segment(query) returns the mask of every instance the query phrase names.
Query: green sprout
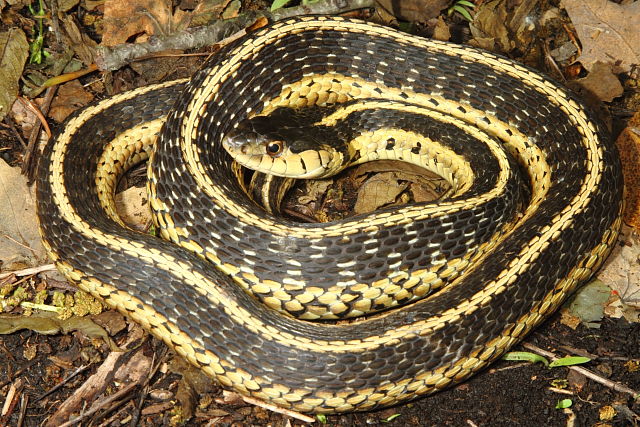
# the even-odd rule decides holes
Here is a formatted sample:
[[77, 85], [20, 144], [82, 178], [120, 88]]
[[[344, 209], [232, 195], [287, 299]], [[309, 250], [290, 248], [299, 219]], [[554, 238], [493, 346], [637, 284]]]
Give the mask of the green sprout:
[[564, 400], [559, 400], [556, 405], [556, 409], [563, 409], [571, 407], [573, 402], [572, 401], [571, 399], [562, 399]]
[[28, 7], [30, 12], [38, 22], [37, 33], [35, 39], [31, 43], [29, 48], [30, 50], [30, 55], [29, 62], [32, 63], [38, 64], [42, 63], [44, 57], [48, 56], [48, 53], [44, 51], [44, 34], [43, 21], [46, 16], [43, 0], [39, 0], [39, 9], [37, 13], [30, 4]]
[[450, 16], [455, 12], [456, 12], [460, 15], [466, 20], [470, 22], [474, 19], [472, 16], [469, 9], [475, 9], [475, 4], [470, 1], [466, 0], [457, 0], [453, 5], [449, 7], [447, 11], [447, 15]]

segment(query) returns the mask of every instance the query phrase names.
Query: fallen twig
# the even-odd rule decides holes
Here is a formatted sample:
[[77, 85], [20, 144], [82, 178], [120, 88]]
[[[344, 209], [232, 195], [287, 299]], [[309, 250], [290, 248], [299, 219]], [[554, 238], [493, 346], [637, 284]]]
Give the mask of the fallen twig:
[[213, 45], [238, 33], [242, 33], [258, 19], [263, 18], [274, 21], [294, 16], [309, 14], [337, 14], [375, 6], [374, 0], [325, 0], [320, 2], [302, 6], [281, 9], [271, 12], [264, 10], [248, 12], [232, 19], [220, 20], [206, 26], [191, 28], [166, 37], [152, 36], [146, 43], [123, 44], [112, 47], [99, 46], [95, 62], [101, 70], [110, 71], [116, 70], [127, 64], [133, 60], [160, 51], [176, 49], [196, 49], [204, 46]]
[[317, 420], [315, 418], [305, 415], [301, 413], [282, 408], [276, 406], [251, 397], [243, 396], [242, 395], [242, 399], [247, 403], [264, 408], [270, 411], [286, 415], [304, 422], [313, 423]]
[[101, 409], [105, 407], [115, 401], [126, 395], [139, 385], [139, 382], [136, 382], [129, 384], [117, 392], [107, 397], [96, 402], [92, 406], [89, 410], [74, 418], [60, 425], [60, 427], [68, 427], [81, 422], [83, 420], [91, 416]]
[[35, 403], [54, 392], [61, 388], [76, 376], [87, 369], [91, 366], [87, 364], [79, 367], [55, 386], [44, 393], [35, 399]]
[[[37, 121], [34, 126], [30, 136], [28, 145], [24, 155], [22, 167], [22, 173], [28, 177], [29, 181], [32, 181], [34, 173], [36, 161], [35, 162], [34, 152], [36, 152], [37, 143], [42, 125], [42, 121]], [[47, 89], [44, 102], [40, 109], [41, 113], [45, 116], [48, 114], [52, 101], [57, 90], [55, 86]]]
[[0, 273], [0, 280], [12, 275], [19, 276], [26, 276], [38, 274], [42, 272], [51, 271], [57, 270], [56, 269], [54, 264], [48, 264], [39, 266], [10, 272]]

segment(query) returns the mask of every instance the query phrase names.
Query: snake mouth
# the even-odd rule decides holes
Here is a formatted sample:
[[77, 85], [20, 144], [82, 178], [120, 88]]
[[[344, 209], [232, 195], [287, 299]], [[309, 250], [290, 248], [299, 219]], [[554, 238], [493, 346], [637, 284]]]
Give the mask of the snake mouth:
[[222, 140], [222, 145], [232, 156], [236, 154], [241, 154], [245, 155], [249, 153], [251, 145], [256, 145], [258, 138], [258, 134], [251, 131], [248, 132], [239, 130], [237, 127], [225, 135]]

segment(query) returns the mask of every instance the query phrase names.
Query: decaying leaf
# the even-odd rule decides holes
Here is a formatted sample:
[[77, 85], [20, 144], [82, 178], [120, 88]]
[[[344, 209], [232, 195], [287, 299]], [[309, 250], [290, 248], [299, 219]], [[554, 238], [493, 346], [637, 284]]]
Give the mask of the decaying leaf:
[[169, 35], [186, 28], [192, 23], [199, 25], [203, 25], [221, 13], [228, 4], [230, 0], [210, 0], [199, 2], [198, 6], [192, 11], [183, 10], [178, 8], [174, 10], [172, 2], [165, 0], [134, 0], [126, 2], [111, 1], [105, 3], [104, 24], [104, 29], [102, 45], [111, 46], [129, 41], [134, 37], [139, 41], [145, 41], [149, 35]]
[[3, 270], [10, 270], [14, 268], [37, 265], [46, 258], [38, 230], [38, 223], [35, 211], [35, 195], [27, 185], [26, 178], [22, 176], [19, 168], [12, 168], [7, 163], [0, 159], [0, 217], [0, 259]]
[[610, 102], [615, 98], [623, 94], [623, 88], [620, 82], [613, 72], [612, 73], [611, 65], [597, 62], [586, 77], [581, 79], [577, 79], [575, 82], [581, 86], [593, 96], [603, 102]]
[[637, 112], [628, 123], [626, 128], [622, 131], [617, 140], [616, 143], [620, 152], [626, 190], [624, 219], [626, 223], [640, 230], [640, 112]]
[[117, 212], [125, 223], [138, 230], [143, 231], [147, 229], [152, 220], [150, 210], [147, 199], [147, 193], [145, 188], [132, 187], [116, 195], [115, 199]]
[[177, 27], [182, 28], [180, 21], [187, 13], [178, 9], [175, 18], [172, 14], [172, 1], [138, 0], [123, 2], [111, 1], [105, 3], [104, 20], [104, 29], [102, 45], [111, 46], [125, 42], [134, 36], [161, 34], [172, 31]]
[[578, 318], [586, 326], [590, 328], [600, 328], [600, 322], [604, 314], [604, 307], [609, 298], [611, 290], [606, 284], [598, 280], [594, 280], [580, 289], [576, 294], [568, 307], [569, 313]]
[[398, 19], [413, 22], [425, 22], [440, 15], [441, 11], [449, 6], [451, 2], [448, 0], [432, 0], [428, 1], [420, 0], [405, 0], [401, 1], [389, 0], [378, 0], [379, 6]]
[[60, 22], [68, 39], [68, 43], [72, 48], [74, 52], [84, 64], [88, 65], [94, 62], [95, 50], [97, 43], [85, 33], [81, 31], [74, 19], [74, 15], [70, 14], [65, 14], [61, 17]]
[[24, 65], [29, 54], [29, 46], [24, 33], [21, 29], [13, 28], [0, 34], [0, 121], [2, 121], [10, 109], [18, 94], [18, 83], [22, 73]]
[[354, 173], [354, 177], [363, 182], [368, 174], [372, 173], [389, 172], [398, 173], [395, 177], [401, 180], [410, 182], [409, 190], [414, 201], [417, 202], [426, 202], [450, 196], [451, 187], [445, 179], [419, 166], [408, 163], [386, 160], [371, 162], [360, 165]]
[[443, 16], [439, 16], [435, 25], [433, 34], [433, 38], [437, 40], [444, 41], [448, 41], [451, 37], [451, 33], [449, 27], [444, 20]]
[[359, 189], [356, 203], [354, 209], [355, 214], [367, 213], [388, 205], [394, 203], [399, 195], [408, 187], [408, 183], [400, 180], [394, 172], [386, 172], [375, 175], [364, 183]]
[[84, 106], [93, 100], [93, 96], [90, 92], [86, 91], [82, 85], [78, 80], [74, 80], [63, 85], [59, 88], [58, 92], [51, 105], [49, 116], [60, 123], [75, 110]]
[[565, 9], [574, 25], [582, 46], [582, 52], [577, 60], [588, 70], [591, 70], [596, 62], [608, 63], [615, 66], [614, 72], [629, 72], [632, 66], [640, 63], [640, 2], [636, 1], [622, 5], [608, 0], [563, 0], [561, 4]]
[[517, 2], [498, 0], [492, 0], [481, 4], [476, 10], [473, 21], [470, 25], [471, 32], [474, 37], [471, 44], [490, 50], [497, 50], [503, 52], [509, 52], [516, 48], [523, 52], [528, 50], [528, 46], [534, 41], [536, 27], [535, 22], [540, 6], [539, 0], [525, 0]]
[[629, 320], [639, 321], [640, 311], [640, 236], [637, 231], [629, 227], [623, 227], [619, 240], [620, 244], [616, 245], [613, 250], [605, 265], [598, 274], [598, 278], [604, 282], [619, 296], [622, 303], [626, 306], [623, 315]]
[[[25, 139], [29, 137], [35, 124], [40, 122], [35, 112], [27, 102], [23, 102], [19, 99], [11, 106], [11, 116], [18, 125], [22, 135]], [[40, 108], [44, 99], [38, 98], [30, 101]], [[42, 136], [44, 137], [44, 132]]]

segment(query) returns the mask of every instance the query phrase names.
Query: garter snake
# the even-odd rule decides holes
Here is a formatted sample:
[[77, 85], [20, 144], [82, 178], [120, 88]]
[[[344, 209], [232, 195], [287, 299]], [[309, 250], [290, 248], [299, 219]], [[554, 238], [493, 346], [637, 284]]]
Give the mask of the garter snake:
[[[374, 409], [430, 393], [465, 379], [500, 356], [558, 307], [565, 298], [600, 266], [616, 238], [621, 221], [621, 180], [618, 156], [609, 136], [574, 96], [534, 71], [499, 56], [467, 47], [426, 40], [384, 27], [344, 18], [300, 17], [277, 22], [227, 46], [190, 79], [146, 87], [112, 97], [77, 113], [58, 137], [46, 147], [39, 166], [37, 202], [43, 241], [59, 269], [79, 286], [129, 316], [220, 383], [247, 395], [304, 412], [339, 412]], [[299, 224], [269, 215], [249, 200], [227, 153], [221, 146], [222, 139], [248, 118], [272, 113], [281, 107], [298, 108], [378, 98], [429, 110], [431, 119], [473, 134], [475, 139], [497, 140], [525, 171], [530, 193], [527, 206], [503, 227], [484, 216], [480, 225], [464, 233], [471, 210], [488, 216], [499, 202], [487, 198], [508, 186], [500, 161], [494, 188], [442, 202], [441, 208], [417, 204], [326, 224]], [[157, 134], [158, 139], [149, 164], [149, 199], [163, 240], [124, 228], [112, 207], [113, 186], [123, 169], [147, 156]], [[445, 281], [449, 285], [421, 300], [371, 316], [337, 324], [296, 319], [273, 308], [306, 318], [339, 317], [408, 301], [413, 288], [417, 297]], [[454, 155], [450, 172], [461, 193], [472, 192], [464, 158]], [[248, 295], [242, 288], [254, 292], [263, 303]]]

